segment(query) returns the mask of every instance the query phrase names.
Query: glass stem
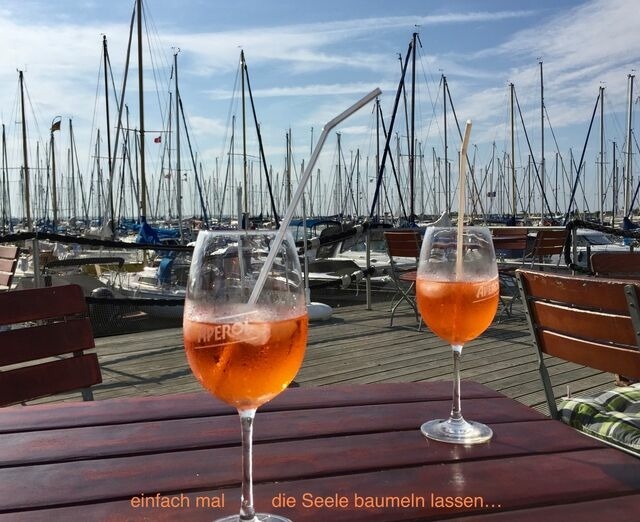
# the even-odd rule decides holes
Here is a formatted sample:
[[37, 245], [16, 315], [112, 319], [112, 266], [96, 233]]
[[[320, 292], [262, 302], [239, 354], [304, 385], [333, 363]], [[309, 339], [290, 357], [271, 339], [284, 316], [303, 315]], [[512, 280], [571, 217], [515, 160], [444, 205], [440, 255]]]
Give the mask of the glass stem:
[[460, 360], [462, 349], [462, 345], [452, 345], [453, 359], [453, 401], [451, 413], [451, 419], [457, 421], [462, 420], [461, 407], [460, 384]]
[[252, 441], [253, 423], [256, 411], [255, 409], [244, 410], [239, 411], [242, 433], [242, 471], [241, 505], [239, 517], [240, 521], [255, 521], [255, 511], [253, 505], [252, 461]]

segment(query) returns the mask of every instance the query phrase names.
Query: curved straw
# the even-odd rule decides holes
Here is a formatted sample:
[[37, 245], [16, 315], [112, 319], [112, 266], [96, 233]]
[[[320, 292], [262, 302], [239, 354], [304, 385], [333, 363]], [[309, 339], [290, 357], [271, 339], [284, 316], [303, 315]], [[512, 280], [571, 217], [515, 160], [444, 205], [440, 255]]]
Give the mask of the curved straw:
[[470, 120], [467, 120], [459, 160], [459, 206], [458, 211], [457, 234], [456, 265], [456, 280], [461, 280], [463, 276], [463, 232], [464, 220], [465, 200], [466, 178], [466, 157], [472, 123]]
[[251, 295], [248, 302], [250, 304], [256, 303], [264, 285], [277, 253], [281, 245], [298, 203], [302, 196], [305, 187], [314, 167], [329, 132], [338, 124], [381, 94], [380, 88], [376, 88], [371, 92], [337, 116], [331, 120], [325, 125], [302, 176], [297, 188], [291, 200], [284, 217], [281, 221], [279, 229], [275, 237], [267, 258], [262, 268]]

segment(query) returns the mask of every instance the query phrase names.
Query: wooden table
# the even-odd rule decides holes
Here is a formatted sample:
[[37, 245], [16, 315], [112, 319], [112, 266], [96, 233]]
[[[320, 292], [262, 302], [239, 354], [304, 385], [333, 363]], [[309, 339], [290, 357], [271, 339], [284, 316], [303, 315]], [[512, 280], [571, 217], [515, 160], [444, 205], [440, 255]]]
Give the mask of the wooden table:
[[[631, 520], [640, 507], [640, 460], [597, 442], [477, 383], [462, 382], [463, 412], [470, 418], [488, 423], [496, 433], [491, 443], [466, 447], [429, 441], [417, 429], [424, 420], [449, 415], [451, 382], [431, 382], [289, 389], [258, 412], [255, 428], [254, 469], [257, 510], [276, 511], [298, 521], [376, 521], [454, 519], [486, 521]], [[0, 521], [183, 520], [208, 520], [238, 511], [240, 470], [239, 423], [236, 413], [204, 393], [0, 409]]]

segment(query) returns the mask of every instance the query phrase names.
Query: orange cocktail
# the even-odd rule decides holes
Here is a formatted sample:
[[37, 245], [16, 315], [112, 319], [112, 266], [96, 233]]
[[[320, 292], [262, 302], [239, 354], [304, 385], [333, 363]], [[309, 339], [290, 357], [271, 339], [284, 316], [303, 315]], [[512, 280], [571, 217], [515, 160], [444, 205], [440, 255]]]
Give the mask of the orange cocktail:
[[499, 296], [499, 282], [497, 277], [487, 280], [476, 281], [472, 280], [452, 281], [433, 280], [427, 277], [418, 277], [416, 285], [417, 304], [422, 317], [430, 329], [442, 339], [454, 345], [461, 345], [479, 336], [491, 323], [496, 313]]
[[241, 410], [257, 408], [283, 391], [291, 382], [300, 368], [304, 356], [308, 331], [308, 316], [304, 315], [271, 321], [247, 321], [231, 323], [217, 322], [201, 322], [184, 318], [184, 340], [187, 359], [194, 374], [204, 387], [221, 400]]

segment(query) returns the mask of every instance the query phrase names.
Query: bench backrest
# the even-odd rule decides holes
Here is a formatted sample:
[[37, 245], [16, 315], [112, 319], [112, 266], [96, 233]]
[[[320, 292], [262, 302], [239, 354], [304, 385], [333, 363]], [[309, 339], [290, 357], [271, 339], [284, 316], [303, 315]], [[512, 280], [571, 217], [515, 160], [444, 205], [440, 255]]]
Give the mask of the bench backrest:
[[[7, 292], [0, 295], [0, 406], [5, 406], [55, 394], [87, 388], [103, 381], [96, 353], [84, 354], [83, 351], [95, 347], [91, 325], [87, 315], [87, 307], [81, 288], [77, 285], [58, 286]], [[93, 399], [90, 390], [84, 390], [82, 398]]]
[[640, 278], [640, 252], [605, 252], [596, 252], [592, 253], [590, 259], [591, 269], [596, 275], [600, 276], [626, 278]]
[[640, 329], [640, 314], [638, 294], [639, 284], [632, 281], [580, 276], [571, 276], [525, 270], [516, 270], [523, 300], [525, 304], [531, 333], [539, 352], [539, 369], [552, 416], [557, 417], [555, 400], [544, 361], [543, 353], [605, 372], [617, 373], [640, 378]]
[[388, 253], [390, 258], [401, 257], [411, 257], [419, 259], [422, 239], [418, 230], [401, 230], [396, 231], [385, 231], [384, 234]]
[[[561, 256], [564, 250], [565, 243], [568, 233], [567, 229], [541, 229], [537, 231], [530, 255], [532, 259], [532, 263], [542, 263], [545, 257], [555, 256], [553, 255]], [[557, 264], [561, 263], [559, 259]]]
[[19, 255], [19, 248], [15, 246], [0, 245], [0, 291], [6, 291], [10, 288], [17, 264], [17, 260]]

